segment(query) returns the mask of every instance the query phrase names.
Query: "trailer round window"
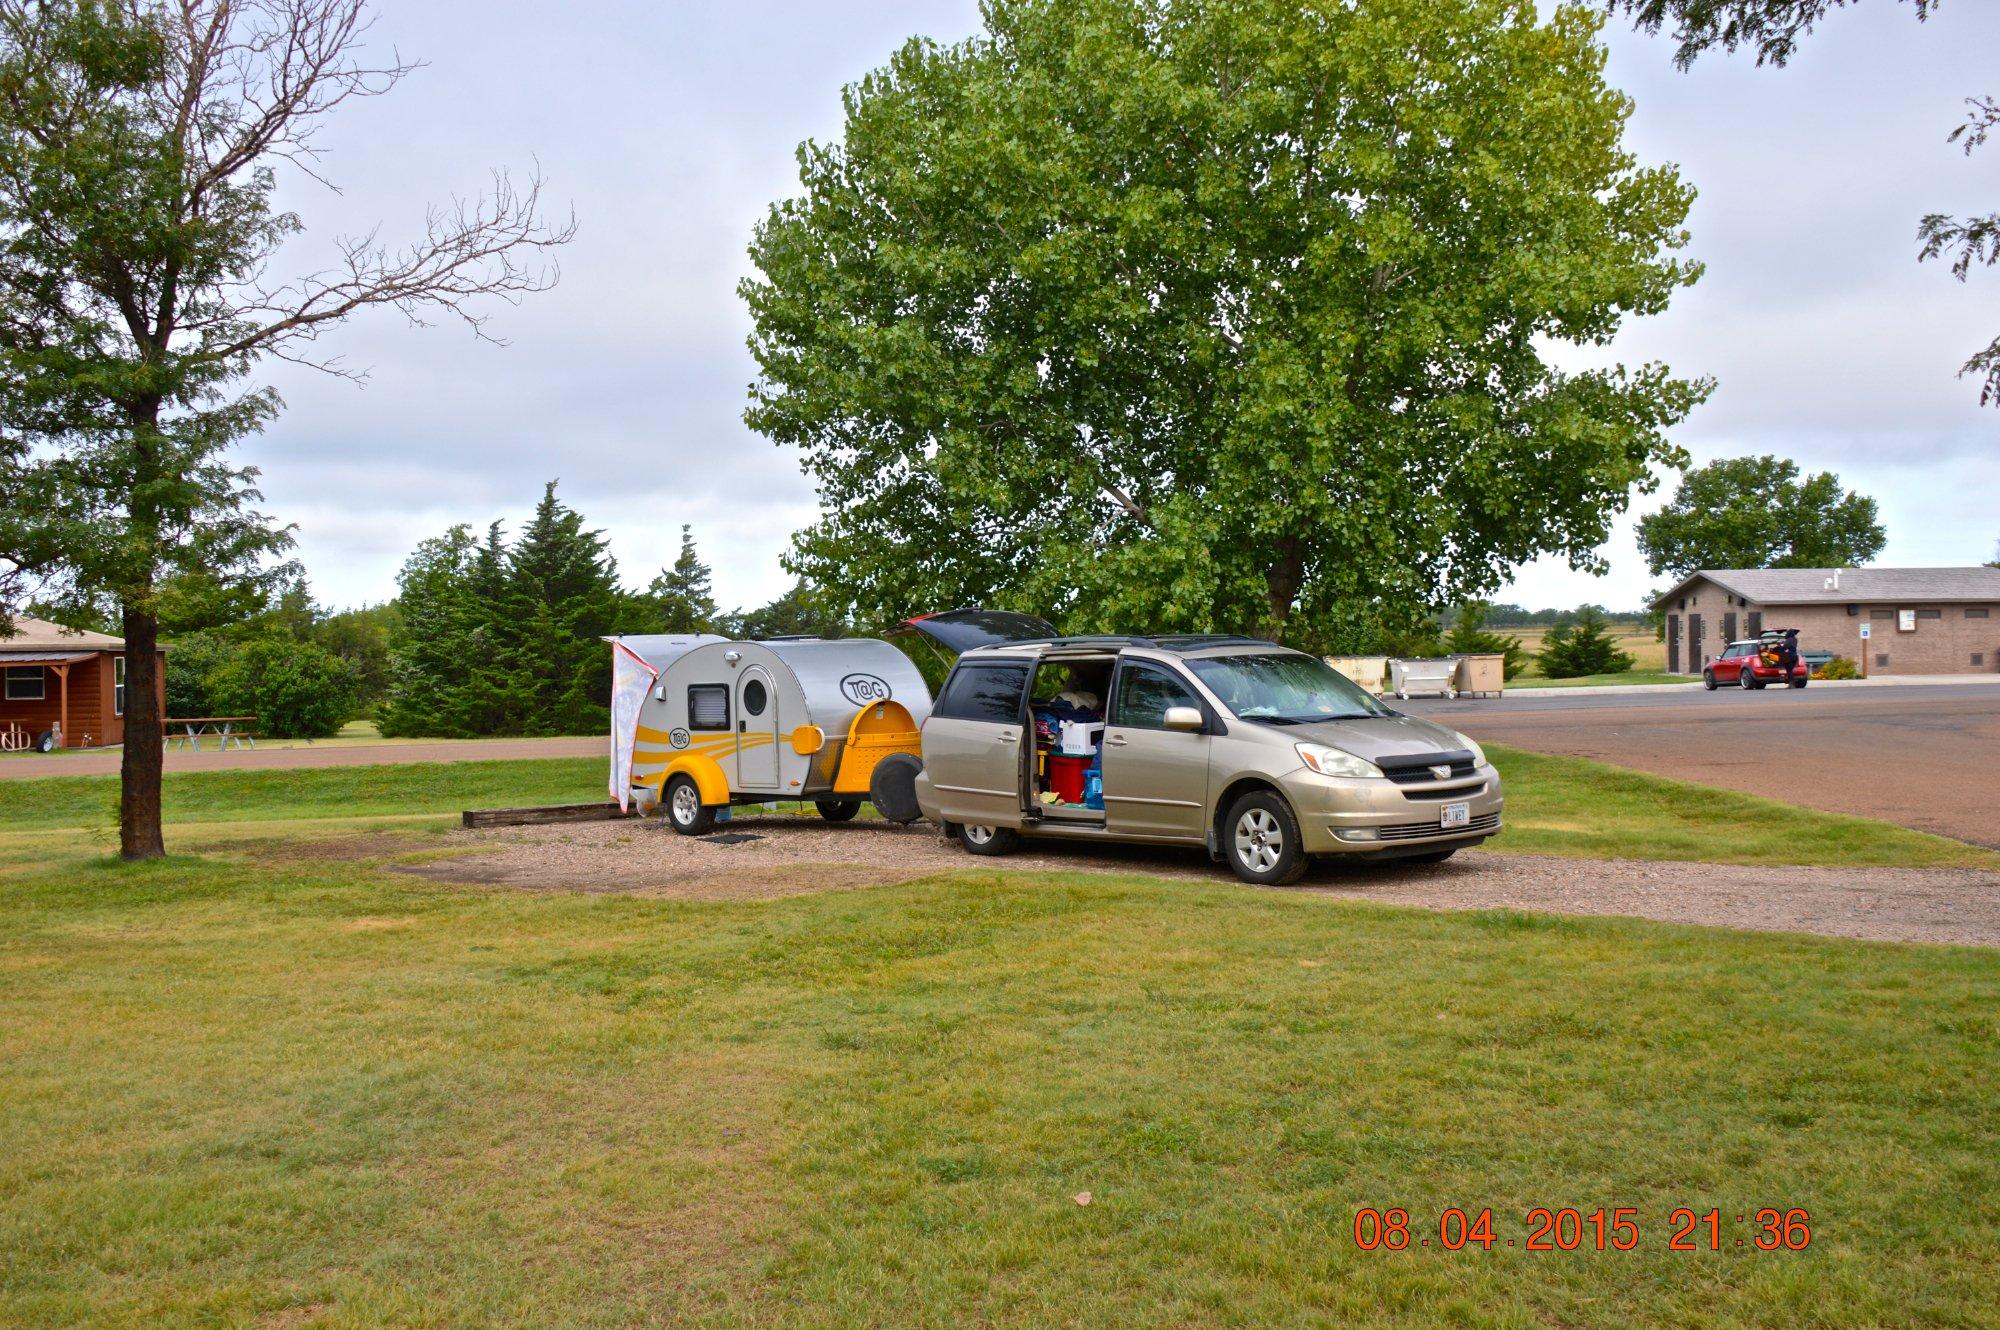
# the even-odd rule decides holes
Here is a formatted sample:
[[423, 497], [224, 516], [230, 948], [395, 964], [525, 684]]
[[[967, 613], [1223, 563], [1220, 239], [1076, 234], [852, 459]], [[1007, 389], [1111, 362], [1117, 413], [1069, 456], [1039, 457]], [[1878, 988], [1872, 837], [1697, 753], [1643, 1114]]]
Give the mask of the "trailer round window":
[[766, 687], [762, 680], [752, 679], [745, 683], [742, 694], [742, 707], [745, 714], [752, 716], [761, 715], [767, 705], [768, 695]]

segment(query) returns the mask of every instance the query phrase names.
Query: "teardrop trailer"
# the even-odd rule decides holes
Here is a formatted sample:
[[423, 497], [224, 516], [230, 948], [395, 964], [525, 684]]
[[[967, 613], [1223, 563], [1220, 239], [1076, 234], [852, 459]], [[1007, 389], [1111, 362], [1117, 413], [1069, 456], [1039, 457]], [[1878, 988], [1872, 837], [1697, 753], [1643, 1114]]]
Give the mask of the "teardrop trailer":
[[866, 799], [892, 821], [913, 821], [918, 815], [913, 783], [921, 761], [920, 728], [930, 711], [931, 695], [917, 666], [893, 645], [878, 639], [781, 638], [737, 642], [712, 635], [614, 637], [613, 792], [622, 804], [635, 799], [642, 814], [662, 805], [670, 826], [685, 835], [706, 835], [726, 807], [783, 800], [810, 800], [827, 821], [852, 820]]

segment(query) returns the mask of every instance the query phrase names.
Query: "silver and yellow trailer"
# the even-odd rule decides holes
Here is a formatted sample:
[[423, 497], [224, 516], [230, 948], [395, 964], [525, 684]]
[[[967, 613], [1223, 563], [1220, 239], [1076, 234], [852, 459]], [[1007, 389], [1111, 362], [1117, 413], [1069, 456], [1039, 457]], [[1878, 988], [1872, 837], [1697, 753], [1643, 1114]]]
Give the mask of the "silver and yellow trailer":
[[655, 672], [631, 723], [629, 785], [644, 809], [657, 801], [677, 831], [702, 835], [712, 827], [718, 810], [733, 804], [812, 799], [827, 820], [846, 821], [869, 799], [891, 820], [908, 821], [917, 817], [914, 782], [921, 765], [920, 727], [930, 713], [931, 693], [913, 662], [895, 647], [876, 638], [737, 641], [703, 637], [612, 639], [614, 654], [623, 649]]

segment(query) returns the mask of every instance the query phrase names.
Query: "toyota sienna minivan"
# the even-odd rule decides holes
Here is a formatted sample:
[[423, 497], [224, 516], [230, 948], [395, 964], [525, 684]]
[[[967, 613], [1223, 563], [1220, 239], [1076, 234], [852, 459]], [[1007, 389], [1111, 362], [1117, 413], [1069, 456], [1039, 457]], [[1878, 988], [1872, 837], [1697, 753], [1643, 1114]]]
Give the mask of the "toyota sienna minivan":
[[917, 804], [975, 855], [1005, 854], [1025, 836], [1201, 845], [1250, 883], [1295, 882], [1313, 856], [1339, 855], [1436, 863], [1500, 832], [1502, 783], [1476, 742], [1448, 728], [1394, 711], [1313, 656], [1261, 640], [1230, 636], [1062, 637], [1034, 617], [968, 609], [911, 622], [960, 654], [922, 727], [923, 770], [916, 776]]

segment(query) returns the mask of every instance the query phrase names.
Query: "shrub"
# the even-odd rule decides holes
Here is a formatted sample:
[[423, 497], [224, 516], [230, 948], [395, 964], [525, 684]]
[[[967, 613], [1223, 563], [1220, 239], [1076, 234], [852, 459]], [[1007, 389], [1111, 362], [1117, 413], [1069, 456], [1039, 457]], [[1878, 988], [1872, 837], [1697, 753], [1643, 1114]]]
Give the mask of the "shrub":
[[1811, 678], [1829, 680], [1848, 680], [1857, 679], [1861, 676], [1855, 661], [1849, 658], [1837, 655], [1829, 661], [1811, 672]]
[[232, 659], [239, 648], [237, 644], [220, 634], [212, 632], [195, 632], [171, 638], [165, 668], [166, 714], [171, 718], [191, 718], [218, 714], [211, 700], [211, 677]]
[[1634, 666], [1635, 657], [1618, 649], [1604, 616], [1595, 606], [1583, 606], [1572, 623], [1558, 625], [1550, 630], [1537, 657], [1543, 673], [1551, 679], [1626, 672]]
[[276, 738], [316, 738], [332, 736], [354, 713], [357, 703], [357, 678], [352, 666], [317, 645], [271, 636], [246, 643], [209, 677], [210, 702], [219, 714], [255, 714], [259, 733]]

